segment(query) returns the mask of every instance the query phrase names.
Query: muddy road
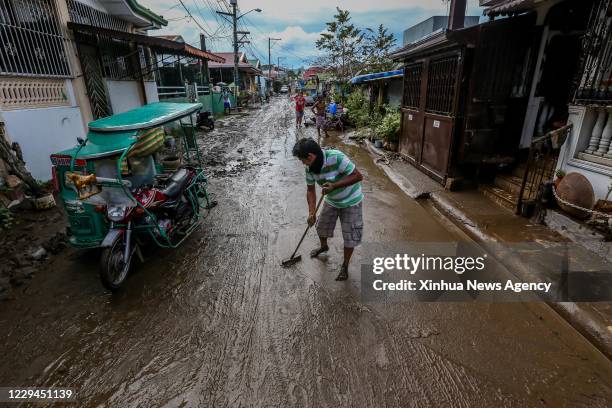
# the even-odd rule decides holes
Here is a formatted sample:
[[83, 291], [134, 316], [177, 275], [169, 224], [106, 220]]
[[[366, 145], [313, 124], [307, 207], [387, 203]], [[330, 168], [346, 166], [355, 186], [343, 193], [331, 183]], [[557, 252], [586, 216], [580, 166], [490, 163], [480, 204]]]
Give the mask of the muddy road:
[[[55, 258], [15, 300], [1, 303], [0, 386], [68, 386], [77, 390], [78, 406], [139, 407], [383, 407], [470, 406], [486, 407], [565, 406], [606, 407], [612, 403], [612, 364], [545, 304], [362, 303], [359, 294], [359, 249], [355, 254], [348, 282], [333, 281], [341, 264], [342, 240], [336, 233], [328, 256], [313, 260], [305, 256], [317, 241], [314, 232], [310, 232], [301, 251], [304, 260], [291, 269], [282, 269], [278, 264], [291, 253], [303, 230], [307, 213], [303, 167], [290, 153], [297, 136], [315, 135], [312, 128], [295, 131], [287, 98], [277, 98], [263, 108], [219, 122], [216, 131], [203, 135], [202, 147], [208, 162], [212, 193], [220, 205], [211, 211], [204, 225], [178, 251], [149, 250], [147, 263], [137, 263], [123, 291], [113, 296], [104, 291], [97, 277], [97, 252], [66, 251], [65, 256]], [[354, 159], [364, 176], [365, 241], [453, 241], [469, 239], [441, 216], [402, 194], [362, 149], [333, 137], [328, 143], [339, 146]]]

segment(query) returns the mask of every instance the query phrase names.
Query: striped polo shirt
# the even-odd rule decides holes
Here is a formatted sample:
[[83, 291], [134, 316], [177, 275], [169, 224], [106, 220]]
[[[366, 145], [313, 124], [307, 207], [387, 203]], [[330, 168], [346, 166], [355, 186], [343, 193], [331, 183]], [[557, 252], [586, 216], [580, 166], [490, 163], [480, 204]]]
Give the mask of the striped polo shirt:
[[[333, 183], [337, 182], [352, 173], [355, 168], [354, 163], [342, 152], [338, 150], [333, 150], [323, 150], [324, 162], [320, 174], [313, 173], [306, 167], [306, 181], [307, 185], [314, 185], [315, 182], [321, 186], [328, 182]], [[334, 190], [325, 196], [325, 201], [330, 205], [337, 208], [346, 208], [360, 203], [363, 199], [363, 195], [361, 185], [361, 181], [352, 185]]]

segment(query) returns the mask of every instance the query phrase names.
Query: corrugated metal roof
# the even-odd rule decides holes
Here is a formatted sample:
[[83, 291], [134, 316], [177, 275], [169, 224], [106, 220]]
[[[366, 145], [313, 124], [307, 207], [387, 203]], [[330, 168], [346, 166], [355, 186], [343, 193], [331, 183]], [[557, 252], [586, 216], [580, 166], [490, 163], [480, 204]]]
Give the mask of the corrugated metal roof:
[[211, 61], [224, 62], [224, 58], [215, 54], [198, 49], [187, 44], [169, 40], [162, 38], [114, 30], [78, 23], [68, 22], [68, 28], [74, 31], [97, 34], [111, 38], [118, 39], [143, 45], [148, 46], [155, 50], [160, 50], [165, 52], [191, 56], [197, 58], [206, 59]]

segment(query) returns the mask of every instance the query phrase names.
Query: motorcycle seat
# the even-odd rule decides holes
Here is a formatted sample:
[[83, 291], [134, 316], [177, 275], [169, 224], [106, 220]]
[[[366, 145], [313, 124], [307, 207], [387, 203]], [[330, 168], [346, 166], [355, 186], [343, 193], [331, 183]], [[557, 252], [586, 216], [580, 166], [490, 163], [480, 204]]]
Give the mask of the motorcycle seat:
[[165, 195], [172, 198], [178, 196], [182, 192], [186, 185], [189, 180], [189, 172], [184, 168], [176, 171], [170, 178], [166, 186], [162, 191]]

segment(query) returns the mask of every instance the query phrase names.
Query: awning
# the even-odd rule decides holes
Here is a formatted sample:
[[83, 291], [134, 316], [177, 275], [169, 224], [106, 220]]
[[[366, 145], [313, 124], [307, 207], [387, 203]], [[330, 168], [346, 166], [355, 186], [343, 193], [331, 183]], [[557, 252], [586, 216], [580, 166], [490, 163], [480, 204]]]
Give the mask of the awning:
[[224, 63], [225, 59], [215, 54], [198, 49], [188, 44], [155, 37], [109, 29], [71, 22], [68, 22], [68, 28], [76, 32], [101, 35], [109, 38], [122, 40], [149, 47], [155, 51], [178, 55], [183, 55], [191, 57]]
[[351, 84], [358, 84], [358, 83], [374, 81], [378, 80], [394, 78], [402, 77], [404, 73], [403, 68], [398, 70], [390, 71], [374, 73], [366, 74], [353, 77], [350, 81]]

